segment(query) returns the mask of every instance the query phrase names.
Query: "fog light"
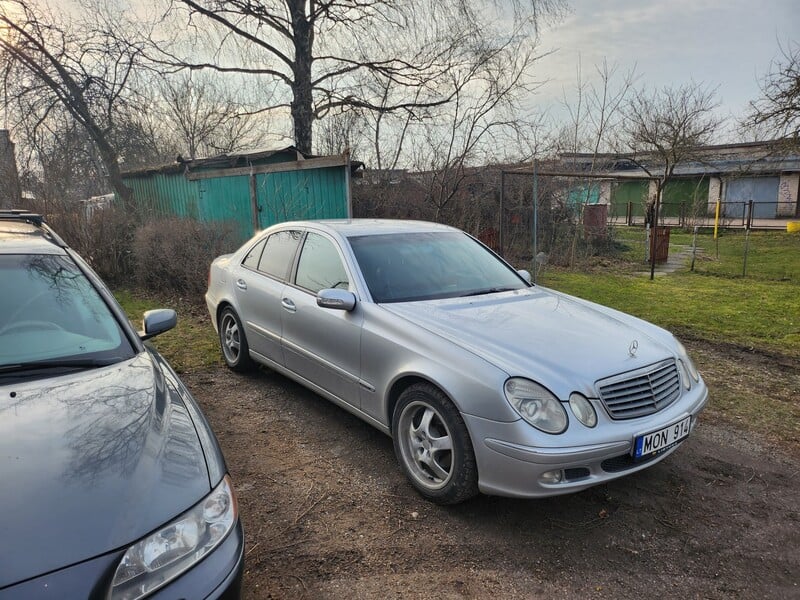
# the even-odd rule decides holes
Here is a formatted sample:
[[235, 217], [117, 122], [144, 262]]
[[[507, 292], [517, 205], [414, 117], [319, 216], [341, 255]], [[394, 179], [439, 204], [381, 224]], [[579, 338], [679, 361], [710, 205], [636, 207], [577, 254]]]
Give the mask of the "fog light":
[[582, 424], [590, 428], [594, 427], [597, 423], [597, 415], [591, 403], [582, 395], [576, 392], [570, 395], [569, 404], [573, 413]]
[[556, 484], [562, 482], [563, 475], [561, 470], [556, 470], [543, 473], [540, 477], [540, 482], [547, 484]]
[[690, 390], [691, 384], [686, 366], [683, 360], [677, 359], [678, 369], [683, 386], [686, 390]]

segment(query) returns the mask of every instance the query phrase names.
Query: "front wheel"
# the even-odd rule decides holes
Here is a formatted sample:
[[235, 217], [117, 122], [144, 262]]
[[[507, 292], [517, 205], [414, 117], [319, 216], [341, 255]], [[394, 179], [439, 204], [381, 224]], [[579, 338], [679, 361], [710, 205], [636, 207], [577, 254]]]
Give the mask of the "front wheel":
[[470, 437], [461, 415], [452, 403], [440, 390], [429, 384], [415, 384], [406, 389], [400, 396], [393, 415], [392, 428], [395, 452], [403, 470], [418, 492], [427, 499], [438, 504], [454, 504], [465, 501], [478, 493], [476, 463]]
[[223, 310], [219, 318], [219, 339], [223, 357], [228, 367], [235, 371], [242, 372], [252, 369], [254, 364], [249, 355], [249, 349], [244, 330], [236, 312], [228, 307]]

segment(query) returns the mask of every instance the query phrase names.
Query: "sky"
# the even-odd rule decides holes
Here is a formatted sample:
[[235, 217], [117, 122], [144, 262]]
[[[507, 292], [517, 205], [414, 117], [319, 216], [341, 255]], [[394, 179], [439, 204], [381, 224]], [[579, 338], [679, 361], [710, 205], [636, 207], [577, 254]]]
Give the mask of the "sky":
[[759, 96], [759, 80], [769, 71], [770, 63], [780, 52], [779, 43], [786, 47], [789, 41], [800, 42], [800, 0], [568, 0], [572, 11], [562, 20], [543, 31], [540, 49], [551, 54], [541, 59], [536, 71], [537, 80], [545, 80], [533, 101], [537, 107], [549, 106], [548, 112], [556, 117], [564, 109], [559, 106], [565, 89], [573, 89], [576, 81], [576, 67], [580, 59], [584, 79], [594, 71], [593, 66], [606, 58], [610, 64], [618, 64], [621, 72], [635, 66], [639, 85], [660, 87], [694, 82], [706, 84], [717, 91], [721, 115], [743, 116], [749, 102]]

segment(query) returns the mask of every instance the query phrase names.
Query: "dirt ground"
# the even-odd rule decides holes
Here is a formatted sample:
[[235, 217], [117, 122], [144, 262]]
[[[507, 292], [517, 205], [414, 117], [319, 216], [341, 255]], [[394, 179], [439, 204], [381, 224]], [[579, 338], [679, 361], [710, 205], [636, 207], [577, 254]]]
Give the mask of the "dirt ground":
[[[800, 598], [800, 457], [794, 444], [777, 445], [730, 422], [714, 407], [714, 372], [707, 376], [712, 392], [711, 408], [691, 438], [678, 451], [651, 469], [577, 494], [545, 500], [526, 501], [483, 496], [462, 505], [444, 508], [423, 501], [405, 480], [395, 461], [391, 439], [311, 392], [268, 370], [241, 377], [221, 368], [183, 376], [214, 427], [236, 485], [246, 537], [245, 598], [285, 598]], [[744, 372], [742, 390], [766, 381], [795, 403], [800, 395], [800, 368], [790, 361], [771, 372], [768, 360], [752, 362], [730, 351], [705, 344], [694, 344], [700, 366], [731, 364]]]

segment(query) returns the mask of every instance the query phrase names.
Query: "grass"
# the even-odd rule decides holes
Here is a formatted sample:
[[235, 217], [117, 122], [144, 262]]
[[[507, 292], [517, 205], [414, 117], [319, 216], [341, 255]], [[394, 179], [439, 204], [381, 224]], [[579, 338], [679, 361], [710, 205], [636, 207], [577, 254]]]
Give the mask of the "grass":
[[222, 365], [222, 360], [216, 334], [204, 307], [181, 299], [170, 299], [127, 289], [119, 289], [114, 292], [118, 301], [132, 322], [140, 329], [142, 316], [145, 311], [157, 308], [174, 308], [178, 314], [178, 325], [172, 330], [156, 337], [151, 340], [153, 344], [167, 359], [175, 370], [180, 373], [201, 370], [217, 365]]
[[637, 275], [604, 275], [567, 272], [550, 272], [540, 281], [543, 285], [630, 313], [680, 334], [715, 342], [733, 343], [740, 346], [800, 357], [800, 286], [789, 282], [770, 282], [723, 278], [693, 273], [676, 273], [653, 280]]
[[[747, 247], [746, 279], [800, 282], [800, 235], [779, 231], [751, 231], [748, 237], [743, 230], [721, 230], [717, 241], [710, 230], [703, 230], [697, 237], [698, 254], [695, 265], [695, 272], [733, 278], [743, 278], [745, 249]], [[644, 259], [645, 231], [639, 227], [617, 227], [614, 234], [621, 247], [621, 257], [632, 262], [642, 263]], [[690, 247], [693, 242], [693, 233], [675, 228], [670, 231], [671, 253], [679, 245]]]

